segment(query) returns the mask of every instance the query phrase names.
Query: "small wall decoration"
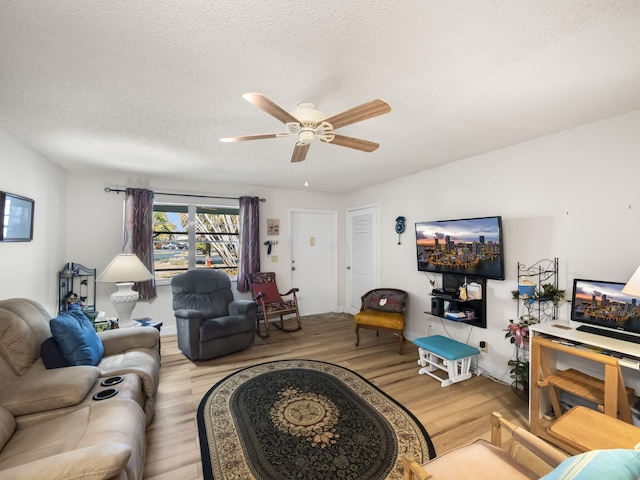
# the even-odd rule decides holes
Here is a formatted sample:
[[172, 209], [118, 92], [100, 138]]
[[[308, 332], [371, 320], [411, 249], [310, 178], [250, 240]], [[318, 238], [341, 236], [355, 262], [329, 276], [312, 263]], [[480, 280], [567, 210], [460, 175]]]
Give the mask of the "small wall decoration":
[[406, 220], [404, 216], [398, 216], [396, 219], [395, 230], [398, 235], [398, 244], [401, 244], [400, 236], [405, 230], [405, 224]]
[[267, 235], [271, 236], [275, 236], [279, 235], [279, 219], [267, 219]]
[[28, 198], [5, 192], [0, 192], [0, 212], [2, 216], [2, 227], [0, 230], [0, 241], [9, 242], [14, 242], [31, 241], [33, 238], [33, 223], [34, 201]]

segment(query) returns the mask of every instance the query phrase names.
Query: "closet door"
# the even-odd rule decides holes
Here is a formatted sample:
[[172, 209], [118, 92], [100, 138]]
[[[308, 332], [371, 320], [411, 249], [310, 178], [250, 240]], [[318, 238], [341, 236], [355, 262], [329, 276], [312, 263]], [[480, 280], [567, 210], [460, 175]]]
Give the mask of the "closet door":
[[360, 309], [361, 296], [368, 291], [377, 287], [379, 282], [378, 277], [378, 206], [371, 206], [359, 207], [347, 210], [347, 229], [346, 266], [347, 270], [346, 279], [347, 291], [346, 295], [347, 303], [346, 313], [356, 314]]

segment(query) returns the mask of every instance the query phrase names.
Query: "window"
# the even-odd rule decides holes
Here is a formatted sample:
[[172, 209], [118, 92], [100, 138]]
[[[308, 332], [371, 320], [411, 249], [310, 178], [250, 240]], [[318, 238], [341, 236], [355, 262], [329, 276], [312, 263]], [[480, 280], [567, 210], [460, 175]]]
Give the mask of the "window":
[[156, 281], [163, 284], [176, 274], [195, 268], [206, 268], [223, 269], [232, 277], [237, 276], [239, 245], [239, 208], [226, 206], [222, 207], [193, 205], [155, 203], [154, 208], [154, 264]]

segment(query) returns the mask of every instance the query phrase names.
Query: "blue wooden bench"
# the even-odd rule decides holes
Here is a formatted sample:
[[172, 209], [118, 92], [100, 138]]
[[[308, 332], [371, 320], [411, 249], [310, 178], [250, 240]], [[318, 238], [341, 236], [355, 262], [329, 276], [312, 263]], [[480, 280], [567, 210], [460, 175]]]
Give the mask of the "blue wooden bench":
[[[419, 348], [419, 357], [418, 363], [422, 368], [417, 372], [420, 374], [426, 374], [440, 381], [443, 388], [454, 383], [460, 382], [471, 377], [470, 369], [471, 361], [473, 357], [480, 354], [480, 351], [476, 348], [440, 335], [434, 335], [426, 337], [418, 338], [412, 341]], [[447, 372], [449, 378], [443, 379], [433, 373], [438, 369]]]

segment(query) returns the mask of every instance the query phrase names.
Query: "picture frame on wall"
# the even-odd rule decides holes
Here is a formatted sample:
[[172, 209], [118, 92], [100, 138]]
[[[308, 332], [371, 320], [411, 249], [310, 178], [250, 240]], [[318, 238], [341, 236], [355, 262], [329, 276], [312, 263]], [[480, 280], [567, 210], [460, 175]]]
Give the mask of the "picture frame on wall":
[[33, 237], [33, 230], [34, 200], [21, 196], [5, 192], [0, 192], [0, 211], [2, 222], [0, 230], [0, 241], [5, 242], [25, 242], [32, 241]]

